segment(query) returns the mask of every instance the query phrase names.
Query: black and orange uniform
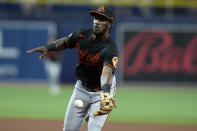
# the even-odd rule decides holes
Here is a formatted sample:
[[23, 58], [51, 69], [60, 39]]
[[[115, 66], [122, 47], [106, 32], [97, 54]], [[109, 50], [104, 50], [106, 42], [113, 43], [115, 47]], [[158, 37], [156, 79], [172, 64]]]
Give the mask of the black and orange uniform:
[[[114, 73], [116, 66], [118, 55], [117, 47], [110, 35], [105, 41], [99, 42], [94, 41], [93, 36], [93, 29], [80, 29], [73, 33], [66, 38], [65, 43], [67, 48], [77, 48], [78, 56], [78, 64], [76, 67], [76, 73], [77, 81], [71, 98], [68, 105], [65, 117], [64, 124], [64, 131], [69, 131], [73, 129], [79, 130], [84, 119], [87, 114], [91, 117], [89, 117], [88, 131], [100, 131], [105, 122], [107, 118], [108, 114], [100, 116], [92, 116], [93, 112], [100, 108], [100, 96], [98, 95], [98, 91], [101, 90], [100, 80], [102, 71], [104, 65], [110, 66], [113, 70], [113, 74], [112, 83], [110, 91], [110, 96], [114, 96], [116, 88], [116, 79]], [[76, 108], [73, 103], [78, 99], [82, 100], [84, 104], [82, 108]]]
[[93, 40], [93, 30], [91, 29], [81, 29], [73, 33], [66, 39], [65, 43], [68, 48], [72, 48], [77, 47], [78, 57], [78, 64], [76, 68], [76, 75], [79, 81], [80, 79], [82, 83], [85, 87], [86, 87], [91, 89], [100, 87], [100, 79], [103, 67], [103, 65], [107, 65], [111, 67], [114, 71], [115, 68], [112, 61], [113, 58], [118, 56], [117, 46], [116, 45], [110, 36], [109, 38], [104, 41], [100, 42], [97, 42]]

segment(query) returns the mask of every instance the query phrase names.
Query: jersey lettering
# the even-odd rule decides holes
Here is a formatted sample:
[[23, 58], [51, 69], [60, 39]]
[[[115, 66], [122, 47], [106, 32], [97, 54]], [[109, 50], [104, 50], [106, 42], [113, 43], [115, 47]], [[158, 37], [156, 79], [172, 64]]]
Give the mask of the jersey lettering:
[[84, 51], [80, 49], [80, 47], [79, 43], [76, 44], [77, 48], [78, 56], [80, 60], [81, 63], [85, 63], [91, 65], [92, 64], [93, 65], [101, 63], [101, 62], [104, 60], [100, 59], [100, 53], [95, 54], [95, 55], [92, 53], [88, 53], [88, 49], [87, 49]]

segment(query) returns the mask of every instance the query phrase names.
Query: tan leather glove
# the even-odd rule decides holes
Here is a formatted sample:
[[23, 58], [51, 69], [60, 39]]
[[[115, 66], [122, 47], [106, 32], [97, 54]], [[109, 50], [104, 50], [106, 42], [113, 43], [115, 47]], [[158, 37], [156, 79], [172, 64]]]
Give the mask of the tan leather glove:
[[115, 105], [115, 101], [113, 97], [109, 95], [111, 94], [105, 92], [99, 91], [101, 92], [98, 92], [100, 96], [100, 102], [101, 100], [100, 105], [100, 109], [95, 111], [93, 114], [94, 116], [98, 116], [108, 114], [109, 114], [115, 106], [115, 108], [118, 106]]

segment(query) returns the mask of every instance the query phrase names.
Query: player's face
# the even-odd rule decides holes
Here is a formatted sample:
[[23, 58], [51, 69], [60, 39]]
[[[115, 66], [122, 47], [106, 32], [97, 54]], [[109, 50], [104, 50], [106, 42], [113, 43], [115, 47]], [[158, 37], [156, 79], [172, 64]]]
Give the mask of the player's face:
[[109, 31], [111, 25], [109, 21], [104, 17], [100, 16], [96, 16], [94, 19], [93, 28], [94, 33], [97, 34], [102, 34], [107, 31]]

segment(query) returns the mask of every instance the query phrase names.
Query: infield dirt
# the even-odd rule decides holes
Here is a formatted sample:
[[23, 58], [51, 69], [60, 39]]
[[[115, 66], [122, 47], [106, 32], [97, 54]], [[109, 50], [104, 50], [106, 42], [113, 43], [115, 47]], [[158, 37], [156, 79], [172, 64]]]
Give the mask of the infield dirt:
[[[63, 121], [47, 120], [32, 120], [18, 119], [14, 119], [0, 118], [0, 131], [62, 131]], [[197, 125], [195, 126], [177, 125], [173, 125], [155, 124], [143, 124], [125, 123], [106, 123], [102, 131], [197, 131]], [[82, 128], [80, 131], [87, 131], [87, 122]]]

